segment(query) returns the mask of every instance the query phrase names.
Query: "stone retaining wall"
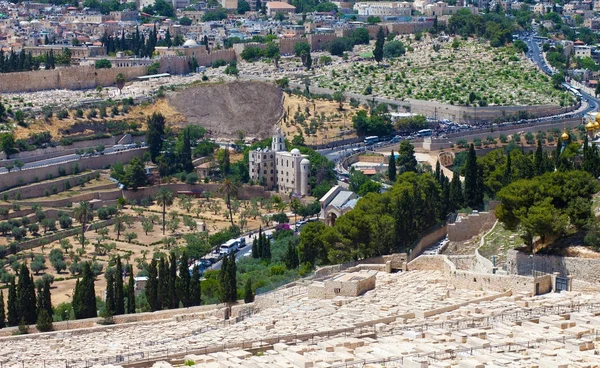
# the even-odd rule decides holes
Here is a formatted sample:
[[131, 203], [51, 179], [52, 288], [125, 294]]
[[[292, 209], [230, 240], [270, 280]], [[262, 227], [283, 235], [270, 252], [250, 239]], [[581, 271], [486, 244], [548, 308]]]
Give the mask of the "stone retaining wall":
[[509, 250], [507, 253], [506, 267], [509, 274], [520, 275], [530, 275], [533, 270], [548, 273], [558, 272], [563, 277], [570, 275], [574, 278], [592, 283], [597, 283], [600, 279], [600, 259], [565, 257], [536, 254], [533, 258], [528, 254], [515, 250]]
[[441, 240], [445, 238], [447, 234], [447, 225], [444, 225], [430, 232], [426, 235], [421, 238], [416, 245], [412, 250], [408, 258], [408, 262], [420, 256], [423, 251], [428, 247]]
[[496, 220], [495, 213], [491, 211], [489, 212], [481, 212], [473, 214], [470, 214], [466, 217], [462, 217], [461, 220], [447, 226], [448, 239], [451, 241], [465, 241], [492, 228], [493, 225]]
[[[166, 184], [158, 186], [154, 186], [145, 188], [140, 188], [136, 191], [127, 190], [123, 191], [123, 197], [128, 200], [135, 200], [139, 201], [144, 198], [154, 197], [160, 188], [166, 187], [177, 193], [181, 191], [190, 191], [196, 193], [210, 192], [214, 195], [219, 195], [220, 184], [187, 184], [179, 183], [177, 184]], [[238, 190], [237, 199], [245, 199], [245, 200], [257, 197], [269, 198], [270, 194], [264, 187], [259, 186], [242, 185]]]
[[[91, 171], [71, 176], [62, 177], [57, 180], [45, 181], [38, 183], [31, 184], [27, 186], [12, 189], [2, 192], [7, 194], [11, 198], [16, 198], [16, 194], [20, 192], [20, 198], [23, 199], [43, 197], [47, 189], [49, 193], [53, 193], [53, 187], [56, 186], [57, 193], [65, 191], [65, 185], [68, 181], [71, 187], [76, 187], [81, 178], [85, 179], [86, 177], [95, 178], [95, 171]], [[105, 185], [95, 188], [95, 190], [102, 190], [110, 187], [114, 188], [116, 184], [111, 184], [109, 185]], [[39, 179], [43, 180], [46, 178], [41, 178]]]
[[64, 163], [50, 165], [33, 169], [29, 169], [20, 171], [13, 171], [9, 173], [0, 174], [0, 192], [17, 186], [35, 182], [36, 177], [39, 180], [46, 179], [50, 173], [53, 177], [59, 177], [59, 168], [64, 168], [67, 175], [72, 174], [76, 163], [81, 171], [107, 168], [117, 162], [125, 163], [130, 161], [134, 157], [142, 157], [147, 148], [138, 148], [119, 152], [112, 154], [108, 154], [86, 158]]

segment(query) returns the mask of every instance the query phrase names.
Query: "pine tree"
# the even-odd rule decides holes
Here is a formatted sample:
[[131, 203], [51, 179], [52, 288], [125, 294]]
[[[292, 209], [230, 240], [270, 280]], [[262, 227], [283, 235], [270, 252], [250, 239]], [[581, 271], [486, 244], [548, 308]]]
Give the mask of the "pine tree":
[[3, 292], [4, 291], [0, 290], [0, 329], [6, 327], [6, 323], [5, 308], [4, 301]]
[[106, 286], [105, 304], [105, 308], [103, 317], [110, 317], [114, 315], [116, 310], [115, 303], [115, 278], [112, 272], [107, 272], [106, 276], [107, 288]]
[[189, 298], [190, 306], [199, 306], [201, 303], [201, 285], [199, 267], [198, 265], [195, 265], [193, 269], [191, 278], [190, 283]]
[[389, 157], [388, 168], [388, 177], [391, 182], [395, 182], [396, 180], [397, 173], [396, 166], [396, 162], [395, 157], [393, 149]]
[[170, 305], [169, 288], [169, 266], [164, 257], [160, 259], [158, 267], [158, 292], [157, 296], [158, 304], [158, 309], [168, 309]]
[[19, 311], [15, 281], [13, 278], [9, 287], [8, 297], [7, 314], [7, 320], [8, 326], [17, 326], [21, 318]]
[[171, 251], [170, 256], [169, 281], [169, 287], [168, 291], [169, 299], [169, 308], [174, 309], [179, 307], [179, 300], [177, 290], [177, 282], [178, 278], [177, 273], [177, 257], [173, 251]]
[[379, 64], [383, 59], [383, 50], [385, 39], [384, 33], [382, 27], [380, 27], [376, 38], [375, 47], [373, 53], [375, 59]]
[[161, 309], [160, 302], [158, 298], [158, 289], [159, 291], [158, 278], [157, 280], [158, 274], [157, 263], [156, 259], [152, 259], [149, 267], [148, 274], [148, 278], [145, 289], [146, 297], [152, 311], [156, 311]]
[[126, 312], [129, 314], [134, 314], [136, 309], [135, 290], [135, 283], [133, 271], [133, 268], [130, 264], [129, 269], [129, 274], [130, 274], [128, 286], [127, 291], [127, 305]]
[[235, 255], [232, 251], [229, 256], [228, 267], [227, 271], [228, 275], [228, 302], [233, 303], [237, 301], [237, 278], [236, 280], [237, 269]]
[[187, 307], [191, 306], [190, 284], [191, 284], [190, 274], [188, 266], [189, 261], [188, 259], [187, 252], [183, 251], [180, 258], [180, 262], [178, 284], [178, 296], [182, 303], [183, 307]]
[[121, 261], [120, 256], [117, 256], [116, 261], [115, 267], [115, 271], [114, 300], [115, 305], [114, 314], [116, 315], [120, 315], [125, 313], [124, 295], [123, 276], [123, 269]]
[[454, 171], [452, 180], [450, 184], [450, 205], [451, 211], [455, 211], [458, 209], [462, 208], [463, 204], [462, 185], [459, 174]]
[[25, 325], [35, 324], [37, 319], [35, 287], [27, 265], [24, 262], [21, 266], [19, 273], [19, 280], [17, 286], [17, 297], [18, 303], [17, 303], [20, 313], [20, 315]]
[[479, 173], [474, 145], [472, 143], [470, 146], [465, 164], [464, 197], [467, 206], [474, 209], [477, 209], [481, 207], [483, 198], [482, 198], [478, 184], [478, 177]]
[[254, 300], [254, 295], [252, 289], [251, 280], [249, 279], [247, 279], [247, 281], [245, 285], [244, 300], [245, 303], [252, 303]]

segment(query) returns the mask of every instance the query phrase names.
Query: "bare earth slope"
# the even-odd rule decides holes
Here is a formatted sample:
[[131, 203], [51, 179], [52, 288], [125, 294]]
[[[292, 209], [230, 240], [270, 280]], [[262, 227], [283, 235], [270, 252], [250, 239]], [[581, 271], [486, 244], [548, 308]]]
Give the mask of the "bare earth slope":
[[222, 137], [237, 137], [237, 132], [241, 130], [248, 136], [265, 138], [270, 135], [274, 124], [278, 122], [283, 113], [282, 100], [282, 91], [274, 85], [260, 82], [246, 82], [206, 85], [187, 88], [181, 92], [170, 94], [168, 98], [170, 105], [187, 117], [188, 123], [200, 125], [212, 132], [213, 136]]

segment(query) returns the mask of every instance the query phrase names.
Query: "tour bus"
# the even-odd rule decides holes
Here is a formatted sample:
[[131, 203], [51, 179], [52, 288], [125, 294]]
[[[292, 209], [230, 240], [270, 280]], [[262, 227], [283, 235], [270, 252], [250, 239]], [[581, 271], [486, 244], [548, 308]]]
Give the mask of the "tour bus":
[[417, 134], [418, 137], [432, 136], [433, 134], [433, 133], [432, 129], [425, 129], [418, 131]]
[[379, 137], [377, 136], [367, 136], [369, 137], [365, 137], [364, 142], [365, 145], [371, 145], [378, 142], [379, 141]]
[[220, 250], [220, 254], [225, 256], [226, 255], [237, 252], [239, 244], [239, 240], [237, 239], [232, 239], [221, 245]]

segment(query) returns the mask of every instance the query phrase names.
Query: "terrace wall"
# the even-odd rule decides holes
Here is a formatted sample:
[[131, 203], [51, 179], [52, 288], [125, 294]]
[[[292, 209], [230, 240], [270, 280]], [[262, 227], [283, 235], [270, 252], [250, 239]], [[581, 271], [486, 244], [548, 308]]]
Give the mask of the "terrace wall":
[[507, 254], [506, 266], [508, 273], [516, 275], [530, 275], [533, 270], [551, 274], [557, 272], [563, 277], [571, 276], [575, 279], [597, 284], [600, 279], [600, 259], [569, 257], [563, 257], [550, 255], [536, 254], [533, 258], [528, 254], [515, 250], [509, 250]]

